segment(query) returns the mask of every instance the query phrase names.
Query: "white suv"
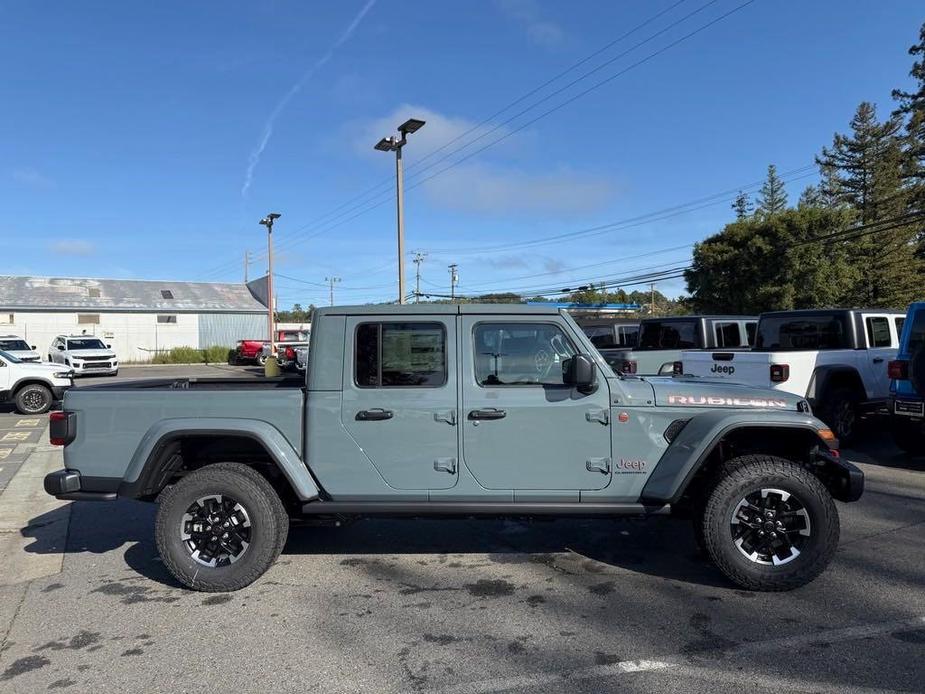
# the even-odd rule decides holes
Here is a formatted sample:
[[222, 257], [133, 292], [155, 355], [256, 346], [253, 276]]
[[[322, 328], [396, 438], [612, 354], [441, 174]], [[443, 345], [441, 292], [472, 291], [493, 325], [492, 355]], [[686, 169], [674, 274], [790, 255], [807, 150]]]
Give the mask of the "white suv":
[[12, 355], [21, 361], [26, 363], [41, 362], [41, 356], [35, 349], [34, 345], [29, 345], [25, 340], [18, 336], [14, 335], [0, 335], [0, 350]]
[[72, 386], [73, 370], [54, 364], [26, 363], [11, 354], [0, 350], [0, 402], [12, 401], [17, 411], [22, 414], [31, 415], [43, 414], [49, 410], [54, 402], [62, 399], [65, 391]]
[[49, 361], [64, 364], [72, 368], [77, 376], [94, 374], [107, 375], [118, 375], [118, 360], [116, 355], [109, 346], [96, 337], [84, 335], [78, 336], [65, 336], [61, 335], [54, 339], [49, 349]]

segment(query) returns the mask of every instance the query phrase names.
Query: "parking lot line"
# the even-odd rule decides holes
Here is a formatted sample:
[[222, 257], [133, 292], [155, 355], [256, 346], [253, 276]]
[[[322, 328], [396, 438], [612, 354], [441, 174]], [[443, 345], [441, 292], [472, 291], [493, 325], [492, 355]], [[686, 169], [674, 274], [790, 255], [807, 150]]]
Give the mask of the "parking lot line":
[[[680, 676], [713, 677], [716, 670], [690, 664], [688, 655], [672, 654], [654, 659], [620, 661], [616, 663], [548, 673], [539, 673], [492, 678], [431, 690], [431, 694], [481, 694], [516, 689], [538, 689], [542, 687], [566, 687], [568, 682], [666, 670], [670, 670]], [[722, 650], [725, 656], [745, 655], [809, 645], [821, 641], [832, 643], [875, 637], [906, 629], [916, 629], [925, 627], [925, 616], [917, 616], [908, 619], [836, 629], [748, 643]], [[782, 688], [790, 691], [853, 692], [870, 694], [884, 690], [838, 687], [816, 683], [798, 683], [794, 681], [789, 684], [800, 687], [794, 689], [786, 684]]]

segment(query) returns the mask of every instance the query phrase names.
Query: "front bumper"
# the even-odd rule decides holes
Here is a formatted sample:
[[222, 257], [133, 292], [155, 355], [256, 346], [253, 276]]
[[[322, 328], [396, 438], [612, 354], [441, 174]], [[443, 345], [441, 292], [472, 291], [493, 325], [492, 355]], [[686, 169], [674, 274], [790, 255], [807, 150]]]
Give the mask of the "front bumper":
[[94, 500], [105, 501], [114, 500], [118, 495], [113, 491], [91, 491], [83, 488], [81, 474], [77, 471], [64, 469], [52, 472], [44, 477], [44, 490], [50, 495], [63, 500]]
[[817, 463], [821, 464], [823, 480], [833, 497], [839, 501], [848, 502], [857, 501], [862, 496], [865, 484], [864, 473], [856, 466], [830, 451], [817, 452]]

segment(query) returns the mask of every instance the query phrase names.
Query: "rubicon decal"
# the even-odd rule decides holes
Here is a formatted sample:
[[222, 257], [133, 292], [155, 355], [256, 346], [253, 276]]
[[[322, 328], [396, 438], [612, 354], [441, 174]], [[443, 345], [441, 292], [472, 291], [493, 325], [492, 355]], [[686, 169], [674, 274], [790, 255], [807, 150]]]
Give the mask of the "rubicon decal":
[[788, 409], [788, 404], [785, 400], [777, 399], [753, 398], [689, 395], [668, 395], [668, 405], [706, 406], [723, 407], [721, 406], [738, 407], [775, 408]]

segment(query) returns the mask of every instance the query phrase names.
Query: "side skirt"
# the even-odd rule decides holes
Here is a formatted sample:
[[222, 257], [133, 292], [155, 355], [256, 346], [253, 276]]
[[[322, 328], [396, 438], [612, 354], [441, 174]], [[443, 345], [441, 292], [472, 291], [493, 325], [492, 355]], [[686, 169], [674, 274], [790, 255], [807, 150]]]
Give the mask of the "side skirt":
[[637, 503], [491, 503], [467, 502], [463, 503], [447, 502], [363, 502], [315, 501], [302, 505], [302, 513], [308, 516], [331, 515], [431, 517], [440, 516], [475, 516], [498, 517], [543, 516], [591, 517], [664, 515], [670, 513], [670, 505], [649, 505]]

